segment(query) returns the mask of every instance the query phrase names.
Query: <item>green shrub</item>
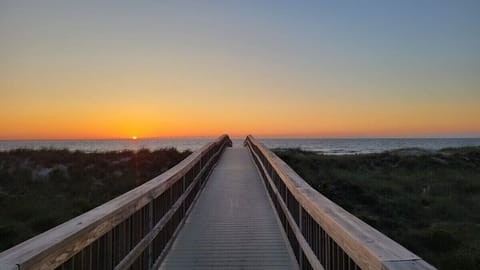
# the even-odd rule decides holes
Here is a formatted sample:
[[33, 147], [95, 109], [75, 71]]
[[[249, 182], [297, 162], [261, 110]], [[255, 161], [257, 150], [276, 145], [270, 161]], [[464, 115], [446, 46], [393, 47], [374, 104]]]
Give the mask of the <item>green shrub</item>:
[[447, 149], [436, 152], [417, 149], [399, 150], [376, 154], [333, 156], [317, 154], [296, 149], [284, 149], [275, 152], [315, 189], [350, 212], [422, 257], [440, 269], [451, 269], [466, 270], [477, 269], [480, 261], [480, 184], [480, 147], [468, 147], [457, 149]]
[[[180, 152], [172, 148], [151, 151], [144, 148], [137, 152], [131, 151], [86, 153], [79, 151], [57, 150], [47, 149], [37, 150], [19, 149], [0, 153], [0, 218], [0, 251], [10, 247], [66, 221], [95, 207], [102, 204], [160, 174], [173, 166], [189, 155], [189, 151]], [[43, 169], [51, 169], [45, 177], [32, 177]]]

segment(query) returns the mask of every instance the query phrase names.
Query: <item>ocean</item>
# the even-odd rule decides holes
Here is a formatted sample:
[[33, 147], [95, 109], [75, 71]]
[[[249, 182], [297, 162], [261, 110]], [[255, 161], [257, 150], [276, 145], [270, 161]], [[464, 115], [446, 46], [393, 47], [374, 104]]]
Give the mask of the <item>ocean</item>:
[[[357, 139], [347, 138], [258, 138], [263, 143], [270, 148], [295, 148], [327, 154], [333, 154], [337, 155], [346, 154], [375, 153], [402, 148], [421, 148], [433, 150], [449, 147], [476, 146], [480, 146], [480, 138], [361, 138]], [[0, 151], [3, 151], [20, 148], [40, 149], [44, 148], [61, 149], [78, 150], [90, 152], [99, 151], [104, 151], [137, 150], [144, 148], [152, 150], [169, 147], [174, 147], [181, 151], [186, 150], [196, 150], [208, 142], [216, 138], [174, 138], [142, 139], [133, 140], [129, 139], [76, 140], [0, 140]], [[242, 145], [244, 138], [232, 138], [234, 145]]]

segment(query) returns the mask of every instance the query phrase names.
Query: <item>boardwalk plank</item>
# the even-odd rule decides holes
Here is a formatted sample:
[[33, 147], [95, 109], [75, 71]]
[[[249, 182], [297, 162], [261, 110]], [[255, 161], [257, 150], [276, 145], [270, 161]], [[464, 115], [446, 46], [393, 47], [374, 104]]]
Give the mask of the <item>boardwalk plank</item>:
[[160, 269], [257, 269], [297, 269], [296, 263], [288, 245], [284, 238], [265, 189], [252, 160], [246, 148], [228, 148], [222, 156], [188, 218], [161, 265]]

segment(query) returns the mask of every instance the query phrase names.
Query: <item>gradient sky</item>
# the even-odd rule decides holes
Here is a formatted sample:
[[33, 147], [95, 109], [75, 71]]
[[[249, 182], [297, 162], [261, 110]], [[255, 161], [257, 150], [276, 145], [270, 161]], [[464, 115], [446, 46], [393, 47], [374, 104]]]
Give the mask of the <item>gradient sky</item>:
[[0, 138], [116, 138], [120, 137], [209, 136], [224, 133], [235, 135], [251, 134], [269, 136], [401, 136], [480, 136], [480, 1], [401, 0], [361, 1], [155, 1], [43, 1], [0, 0]]

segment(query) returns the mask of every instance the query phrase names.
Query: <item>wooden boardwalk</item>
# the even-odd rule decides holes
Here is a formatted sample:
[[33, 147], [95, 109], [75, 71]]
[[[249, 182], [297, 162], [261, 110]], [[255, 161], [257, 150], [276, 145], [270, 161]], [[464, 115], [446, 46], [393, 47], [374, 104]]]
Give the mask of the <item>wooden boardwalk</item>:
[[247, 136], [244, 147], [230, 147], [232, 142], [228, 135], [222, 135], [193, 153], [181, 162], [162, 174], [110, 201], [43, 233], [0, 253], [0, 270], [49, 270], [53, 269], [74, 270], [181, 269], [299, 269], [338, 270], [435, 270], [435, 268], [416, 255], [354, 216], [319, 193], [270, 150], [252, 136]]
[[247, 148], [226, 148], [210, 177], [186, 221], [172, 245], [161, 265], [160, 269], [297, 269], [297, 264], [277, 219], [263, 183]]

